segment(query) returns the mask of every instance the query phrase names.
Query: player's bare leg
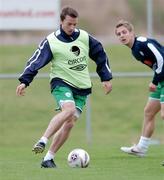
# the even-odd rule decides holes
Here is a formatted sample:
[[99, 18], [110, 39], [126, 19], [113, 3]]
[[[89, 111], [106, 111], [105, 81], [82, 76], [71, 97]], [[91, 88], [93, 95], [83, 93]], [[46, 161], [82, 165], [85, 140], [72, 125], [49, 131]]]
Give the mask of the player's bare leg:
[[56, 153], [68, 138], [72, 128], [73, 128], [73, 127], [75, 123], [76, 118], [74, 117], [70, 120], [66, 121], [56, 134], [54, 136], [53, 140], [49, 149], [49, 151], [54, 152], [52, 153]]
[[144, 119], [142, 131], [142, 134], [139, 141], [137, 145], [134, 145], [130, 147], [121, 147], [121, 150], [126, 153], [134, 155], [141, 157], [143, 157], [145, 156], [148, 149], [150, 143], [150, 139], [154, 131], [155, 125], [155, 116], [160, 110], [160, 104], [159, 100], [149, 100], [146, 105], [144, 109]]
[[155, 125], [155, 118], [156, 114], [160, 111], [161, 105], [159, 100], [149, 100], [146, 105], [144, 109], [144, 119], [142, 131], [142, 136], [149, 138], [151, 137], [154, 131]]
[[[33, 151], [36, 153], [42, 153], [44, 150], [45, 149], [45, 145], [50, 137], [56, 133], [61, 127], [64, 123], [64, 122], [68, 120], [72, 117], [73, 117], [76, 111], [76, 109], [74, 103], [68, 102], [70, 103], [67, 103], [63, 104], [62, 109], [62, 111], [53, 117], [48, 126], [44, 134], [40, 140], [35, 144], [32, 150]], [[43, 140], [46, 139], [45, 141]]]
[[57, 132], [54, 136], [53, 140], [50, 147], [43, 160], [41, 164], [41, 167], [47, 168], [51, 168], [52, 166], [52, 168], [56, 167], [56, 165], [54, 161], [53, 161], [55, 154], [65, 142], [68, 138], [72, 128], [73, 128], [75, 121], [74, 117], [73, 119], [66, 121], [63, 125]]

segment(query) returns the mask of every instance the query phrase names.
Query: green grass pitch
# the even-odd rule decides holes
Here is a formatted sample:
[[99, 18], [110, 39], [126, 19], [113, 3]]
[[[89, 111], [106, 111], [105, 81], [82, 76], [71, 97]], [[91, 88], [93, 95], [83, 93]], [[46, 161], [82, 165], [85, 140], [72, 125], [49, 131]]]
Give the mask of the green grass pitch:
[[[99, 79], [93, 79], [93, 93], [91, 96], [91, 114], [92, 142], [87, 145], [86, 138], [86, 126], [85, 122], [86, 110], [84, 112], [72, 131], [70, 138], [58, 153], [55, 160], [58, 167], [57, 169], [40, 169], [40, 163], [46, 151], [42, 154], [38, 155], [33, 154], [31, 150], [33, 145], [43, 133], [49, 121], [54, 114], [55, 104], [50, 92], [48, 79], [36, 79], [27, 90], [25, 97], [16, 97], [15, 93], [15, 89], [19, 82], [15, 79], [0, 79], [0, 179], [5, 180], [50, 180], [54, 179], [65, 180], [99, 180], [97, 179], [106, 180], [160, 180], [164, 179], [164, 167], [160, 166], [164, 158], [163, 131], [163, 121], [157, 115], [156, 128], [152, 139], [159, 139], [160, 145], [151, 145], [146, 158], [140, 158], [124, 154], [120, 151], [120, 147], [124, 145], [130, 145], [138, 141], [140, 135], [143, 117], [143, 109], [147, 100], [148, 90], [148, 85], [151, 80], [151, 76], [147, 78], [113, 78], [113, 90], [111, 94], [107, 96], [104, 95]], [[27, 60], [35, 49], [35, 45], [31, 46], [0, 46], [0, 73], [21, 73]], [[113, 72], [132, 72], [145, 71], [149, 72], [150, 70], [137, 62], [132, 58], [129, 51], [126, 47], [114, 46], [105, 47], [110, 58], [110, 62]], [[67, 164], [67, 156], [70, 151], [76, 147], [84, 148], [90, 154], [91, 160], [88, 168], [80, 169], [72, 169]], [[95, 72], [95, 67], [94, 63], [90, 63], [90, 68], [91, 72]], [[49, 66], [44, 68], [41, 72], [48, 72]]]

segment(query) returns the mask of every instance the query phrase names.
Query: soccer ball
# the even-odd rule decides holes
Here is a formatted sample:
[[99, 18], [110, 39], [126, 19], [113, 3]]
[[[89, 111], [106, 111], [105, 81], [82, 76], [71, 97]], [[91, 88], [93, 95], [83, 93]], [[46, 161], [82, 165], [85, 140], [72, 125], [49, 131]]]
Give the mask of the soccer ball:
[[71, 167], [76, 168], [84, 168], [88, 167], [90, 161], [90, 157], [88, 153], [83, 149], [75, 149], [73, 150], [69, 153], [67, 161], [68, 161], [68, 165]]

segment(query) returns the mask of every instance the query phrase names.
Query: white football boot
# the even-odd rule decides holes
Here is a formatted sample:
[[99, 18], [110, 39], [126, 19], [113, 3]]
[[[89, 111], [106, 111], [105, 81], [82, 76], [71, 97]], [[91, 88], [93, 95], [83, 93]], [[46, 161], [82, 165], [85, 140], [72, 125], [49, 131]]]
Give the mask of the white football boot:
[[137, 157], [142, 157], [146, 156], [146, 151], [141, 149], [138, 147], [136, 146], [138, 145], [134, 145], [130, 147], [122, 147], [120, 148], [121, 150], [122, 151], [129, 154], [139, 156]]

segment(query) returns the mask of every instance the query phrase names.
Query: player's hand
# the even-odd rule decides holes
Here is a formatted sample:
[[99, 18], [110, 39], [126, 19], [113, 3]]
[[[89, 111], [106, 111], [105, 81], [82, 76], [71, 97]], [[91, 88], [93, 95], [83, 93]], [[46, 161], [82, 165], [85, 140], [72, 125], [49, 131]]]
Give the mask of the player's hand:
[[103, 81], [102, 83], [105, 93], [105, 94], [109, 94], [112, 90], [112, 83], [109, 81]]
[[25, 95], [25, 91], [26, 85], [23, 83], [21, 83], [21, 84], [17, 86], [16, 91], [16, 95], [19, 96], [24, 96]]
[[149, 85], [149, 91], [152, 92], [156, 91], [156, 85], [151, 82]]

